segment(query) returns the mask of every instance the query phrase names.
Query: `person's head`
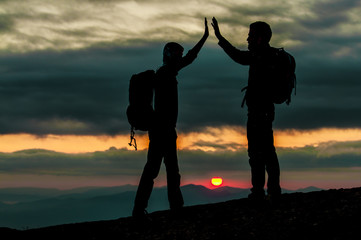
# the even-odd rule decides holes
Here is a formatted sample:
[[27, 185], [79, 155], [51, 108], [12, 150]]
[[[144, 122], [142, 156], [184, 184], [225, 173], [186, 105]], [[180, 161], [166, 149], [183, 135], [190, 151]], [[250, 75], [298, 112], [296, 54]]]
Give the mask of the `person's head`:
[[255, 22], [250, 25], [249, 34], [247, 40], [249, 45], [248, 46], [249, 50], [253, 50], [264, 46], [268, 46], [270, 40], [272, 36], [272, 32], [270, 27], [269, 24], [268, 24], [264, 22], [259, 21]]
[[166, 44], [163, 51], [163, 63], [166, 64], [170, 64], [178, 62], [182, 57], [184, 48], [179, 44], [175, 42], [170, 42]]

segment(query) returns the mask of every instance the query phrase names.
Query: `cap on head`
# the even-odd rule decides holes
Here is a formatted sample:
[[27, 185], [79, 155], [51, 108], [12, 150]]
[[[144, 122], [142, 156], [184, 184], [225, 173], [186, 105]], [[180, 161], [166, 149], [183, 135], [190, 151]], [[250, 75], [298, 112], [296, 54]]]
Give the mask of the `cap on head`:
[[163, 50], [163, 63], [166, 64], [170, 63], [181, 58], [183, 53], [184, 48], [179, 44], [175, 42], [170, 42], [166, 44]]

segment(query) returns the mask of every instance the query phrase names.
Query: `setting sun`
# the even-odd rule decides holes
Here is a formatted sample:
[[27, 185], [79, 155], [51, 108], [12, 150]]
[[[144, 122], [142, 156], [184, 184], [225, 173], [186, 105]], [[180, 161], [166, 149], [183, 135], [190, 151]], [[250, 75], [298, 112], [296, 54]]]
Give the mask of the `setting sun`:
[[217, 187], [222, 185], [223, 181], [223, 179], [219, 177], [215, 177], [211, 179], [211, 181], [212, 185]]

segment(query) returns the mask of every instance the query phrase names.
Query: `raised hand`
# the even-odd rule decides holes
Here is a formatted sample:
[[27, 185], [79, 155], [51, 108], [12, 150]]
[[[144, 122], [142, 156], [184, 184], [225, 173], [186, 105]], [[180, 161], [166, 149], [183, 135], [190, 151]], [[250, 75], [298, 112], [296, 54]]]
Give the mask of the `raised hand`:
[[214, 30], [215, 34], [217, 38], [221, 38], [222, 36], [220, 32], [220, 30], [218, 24], [218, 23], [215, 17], [212, 18], [212, 22], [211, 24]]
[[208, 27], [207, 18], [205, 18], [205, 28], [204, 37], [208, 37], [209, 35], [209, 31]]

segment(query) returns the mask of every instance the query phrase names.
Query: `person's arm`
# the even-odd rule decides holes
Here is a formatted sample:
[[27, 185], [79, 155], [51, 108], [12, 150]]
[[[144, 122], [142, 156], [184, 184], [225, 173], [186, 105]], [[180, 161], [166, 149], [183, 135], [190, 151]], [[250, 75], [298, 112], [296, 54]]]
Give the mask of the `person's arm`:
[[243, 65], [249, 65], [250, 63], [251, 53], [248, 51], [242, 51], [236, 48], [221, 35], [218, 23], [215, 17], [212, 18], [212, 22], [211, 24], [214, 30], [215, 34], [215, 35], [219, 41], [218, 43], [226, 53], [229, 57], [230, 57], [236, 62]]
[[209, 35], [208, 24], [207, 25], [207, 20], [206, 17], [204, 22], [205, 24], [205, 30], [203, 35], [199, 42], [190, 50], [188, 52], [182, 59], [181, 63], [178, 68], [179, 68], [179, 70], [185, 67], [190, 64], [196, 59], [198, 54], [206, 41]]

